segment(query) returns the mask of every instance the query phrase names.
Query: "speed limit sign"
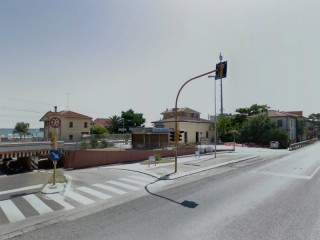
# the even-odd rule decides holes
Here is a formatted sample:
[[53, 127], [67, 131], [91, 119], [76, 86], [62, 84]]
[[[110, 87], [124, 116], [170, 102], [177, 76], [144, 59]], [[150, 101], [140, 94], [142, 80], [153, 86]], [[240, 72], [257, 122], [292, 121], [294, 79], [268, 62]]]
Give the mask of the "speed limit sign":
[[60, 118], [56, 117], [52, 117], [50, 120], [50, 125], [52, 128], [56, 128], [60, 127], [61, 122]]

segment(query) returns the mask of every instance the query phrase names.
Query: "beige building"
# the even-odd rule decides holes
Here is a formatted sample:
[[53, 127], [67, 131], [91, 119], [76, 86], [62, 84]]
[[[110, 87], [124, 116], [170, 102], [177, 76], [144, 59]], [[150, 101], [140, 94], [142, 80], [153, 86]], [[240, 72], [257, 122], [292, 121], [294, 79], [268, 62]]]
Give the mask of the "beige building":
[[295, 142], [296, 140], [296, 127], [297, 115], [292, 113], [277, 111], [273, 110], [269, 110], [267, 111], [266, 112], [267, 116], [271, 117], [276, 123], [278, 128], [279, 128], [287, 132], [289, 140], [292, 142]]
[[[92, 119], [91, 117], [74, 112], [66, 110], [65, 111], [55, 112], [48, 112], [39, 120], [44, 122], [44, 138], [49, 139], [52, 131], [58, 130], [58, 140], [71, 141], [76, 141], [81, 140], [84, 135], [90, 134], [90, 130]], [[53, 128], [50, 124], [50, 120], [54, 117], [60, 119], [60, 126], [57, 128]]]
[[[192, 109], [188, 108], [178, 108], [178, 128], [183, 131], [181, 143], [199, 143], [203, 139], [207, 139], [212, 140], [214, 135], [213, 122], [209, 120], [203, 119], [200, 118], [200, 113]], [[167, 111], [162, 112], [163, 118], [160, 120], [152, 122], [155, 128], [170, 128], [174, 129], [175, 125], [175, 109], [165, 110]]]

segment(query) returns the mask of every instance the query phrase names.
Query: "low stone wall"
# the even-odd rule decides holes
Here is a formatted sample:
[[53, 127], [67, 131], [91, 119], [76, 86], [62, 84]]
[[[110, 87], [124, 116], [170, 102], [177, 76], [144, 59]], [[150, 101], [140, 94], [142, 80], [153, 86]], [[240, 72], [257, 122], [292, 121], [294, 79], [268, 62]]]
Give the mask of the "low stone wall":
[[[76, 169], [90, 167], [112, 164], [121, 163], [140, 161], [147, 160], [149, 156], [159, 153], [163, 157], [175, 157], [175, 150], [137, 150], [115, 151], [110, 151], [78, 150], [74, 151], [69, 151], [65, 153], [62, 159], [62, 163], [64, 168], [69, 169], [69, 168]], [[184, 155], [195, 154], [195, 149], [186, 149], [182, 150], [178, 150], [178, 155]]]

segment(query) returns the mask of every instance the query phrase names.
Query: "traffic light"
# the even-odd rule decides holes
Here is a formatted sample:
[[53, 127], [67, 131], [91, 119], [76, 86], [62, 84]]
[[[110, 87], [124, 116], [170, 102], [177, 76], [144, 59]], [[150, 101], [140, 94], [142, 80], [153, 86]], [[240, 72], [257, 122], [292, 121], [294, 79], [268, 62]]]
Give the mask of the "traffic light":
[[216, 64], [216, 72], [215, 77], [216, 81], [218, 79], [226, 78], [227, 74], [227, 61], [223, 62]]
[[175, 131], [173, 130], [174, 131], [170, 131], [170, 141], [174, 142], [175, 140]]
[[182, 139], [182, 134], [185, 132], [181, 130], [179, 132], [179, 138], [178, 138], [180, 142]]

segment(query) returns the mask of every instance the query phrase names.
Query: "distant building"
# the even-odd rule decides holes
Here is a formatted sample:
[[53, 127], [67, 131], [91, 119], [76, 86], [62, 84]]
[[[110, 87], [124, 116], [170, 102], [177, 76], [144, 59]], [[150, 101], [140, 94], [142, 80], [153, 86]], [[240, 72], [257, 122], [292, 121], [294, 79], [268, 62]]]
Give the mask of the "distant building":
[[44, 138], [46, 139], [50, 138], [51, 131], [55, 131], [55, 128], [51, 127], [49, 122], [51, 117], [57, 116], [56, 117], [60, 118], [61, 124], [58, 130], [58, 139], [68, 141], [66, 140], [73, 141], [81, 140], [84, 135], [90, 134], [90, 130], [91, 126], [92, 118], [88, 116], [71, 111], [65, 110], [66, 111], [54, 112], [48, 112], [39, 120], [44, 122]]
[[[214, 136], [213, 125], [212, 121], [200, 118], [200, 113], [192, 109], [186, 107], [186, 108], [177, 108], [178, 117], [178, 121], [177, 119], [179, 130], [184, 131], [181, 143], [198, 143], [204, 138], [211, 140]], [[155, 128], [168, 128], [174, 129], [175, 125], [175, 109], [165, 110], [167, 111], [162, 112], [163, 118], [160, 120], [152, 122]]]
[[304, 132], [302, 136], [297, 136], [297, 140], [300, 141], [302, 141], [316, 137], [318, 136], [317, 131], [316, 122], [313, 121], [308, 118], [303, 116], [303, 111], [289, 111], [291, 112], [286, 112], [288, 113], [297, 116], [297, 118], [301, 118], [304, 119], [305, 123]]
[[164, 128], [153, 128], [138, 127], [134, 128], [130, 128], [132, 139], [132, 148], [137, 149], [151, 149], [167, 147], [169, 144], [169, 140], [168, 136], [170, 131], [170, 129]]
[[112, 126], [112, 122], [111, 119], [102, 118], [98, 118], [94, 120], [92, 124], [94, 125], [98, 125], [102, 126], [106, 128], [108, 128]]
[[298, 118], [297, 114], [291, 114], [293, 113], [279, 111], [273, 110], [267, 110], [266, 112], [267, 116], [268, 116], [275, 120], [276, 124], [277, 124], [278, 128], [282, 129], [287, 132], [289, 140], [292, 142], [294, 142], [296, 141], [297, 133], [297, 118]]

